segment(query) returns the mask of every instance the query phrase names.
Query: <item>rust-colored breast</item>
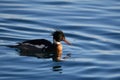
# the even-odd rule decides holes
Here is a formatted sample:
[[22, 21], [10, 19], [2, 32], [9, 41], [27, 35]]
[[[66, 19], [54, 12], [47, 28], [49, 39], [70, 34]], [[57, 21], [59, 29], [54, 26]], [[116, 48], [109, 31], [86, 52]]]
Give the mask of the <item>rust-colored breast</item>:
[[60, 60], [62, 55], [62, 44], [57, 44], [57, 59]]

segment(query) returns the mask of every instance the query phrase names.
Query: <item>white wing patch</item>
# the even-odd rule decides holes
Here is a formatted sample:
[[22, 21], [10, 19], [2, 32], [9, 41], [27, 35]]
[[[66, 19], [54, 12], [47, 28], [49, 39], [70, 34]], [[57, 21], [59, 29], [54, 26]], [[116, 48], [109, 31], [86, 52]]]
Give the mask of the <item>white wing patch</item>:
[[24, 45], [26, 45], [38, 48], [43, 49], [41, 48], [46, 48], [49, 47], [44, 45], [44, 44], [39, 45], [35, 45], [27, 43], [24, 43]]
[[40, 45], [35, 45], [36, 48], [41, 48], [41, 49], [45, 47], [46, 46], [42, 44]]

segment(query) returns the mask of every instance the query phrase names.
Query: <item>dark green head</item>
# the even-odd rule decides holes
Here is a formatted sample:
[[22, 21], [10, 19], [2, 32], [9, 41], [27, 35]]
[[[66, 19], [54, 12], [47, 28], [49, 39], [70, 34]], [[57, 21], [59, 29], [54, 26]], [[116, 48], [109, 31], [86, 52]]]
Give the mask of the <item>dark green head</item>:
[[65, 38], [65, 36], [63, 32], [61, 31], [57, 31], [53, 32], [52, 36], [53, 34], [53, 39], [59, 42], [64, 40]]
[[67, 43], [67, 44], [71, 44], [65, 39], [65, 36], [63, 32], [59, 30], [60, 31], [56, 31], [52, 33], [53, 37], [54, 40], [58, 42], [63, 41]]

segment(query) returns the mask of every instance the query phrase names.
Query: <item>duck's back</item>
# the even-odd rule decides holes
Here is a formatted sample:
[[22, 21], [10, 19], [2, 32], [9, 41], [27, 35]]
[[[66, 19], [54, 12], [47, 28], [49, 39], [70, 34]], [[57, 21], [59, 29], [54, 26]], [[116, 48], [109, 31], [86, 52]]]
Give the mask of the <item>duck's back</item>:
[[33, 40], [29, 40], [22, 42], [22, 44], [29, 43], [27, 44], [38, 45], [42, 45], [40, 44], [47, 46], [51, 46], [53, 44], [51, 42], [45, 39], [37, 39]]

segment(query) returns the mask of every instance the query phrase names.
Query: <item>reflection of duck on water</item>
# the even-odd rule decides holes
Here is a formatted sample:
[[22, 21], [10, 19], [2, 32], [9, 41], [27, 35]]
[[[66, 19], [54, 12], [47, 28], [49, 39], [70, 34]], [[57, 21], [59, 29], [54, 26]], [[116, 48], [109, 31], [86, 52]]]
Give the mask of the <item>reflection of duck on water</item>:
[[67, 44], [71, 44], [65, 39], [65, 36], [63, 32], [61, 31], [56, 31], [52, 34], [53, 36], [53, 43], [50, 42], [50, 41], [43, 39], [28, 40], [18, 44], [19, 45], [14, 46], [10, 46], [12, 47], [19, 48], [20, 52], [20, 55], [31, 56], [40, 57], [44, 58], [48, 58], [52, 57], [53, 61], [60, 61], [61, 60], [62, 52], [62, 46], [61, 41], [63, 41], [67, 43]]

